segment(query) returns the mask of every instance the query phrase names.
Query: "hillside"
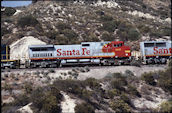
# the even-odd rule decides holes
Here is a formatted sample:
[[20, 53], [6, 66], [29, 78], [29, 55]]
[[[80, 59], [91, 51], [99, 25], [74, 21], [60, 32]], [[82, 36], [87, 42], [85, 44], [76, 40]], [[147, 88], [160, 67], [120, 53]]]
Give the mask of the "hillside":
[[[172, 112], [172, 61], [168, 61], [168, 64], [146, 65], [141, 65], [137, 63], [132, 65], [114, 66], [93, 66], [91, 65], [83, 67], [79, 66], [70, 66], [55, 68], [18, 69], [1, 69], [1, 93], [2, 99], [1, 103], [2, 113], [75, 113], [83, 113], [128, 112], [146, 112], [150, 113], [159, 112]], [[33, 0], [34, 2], [28, 6], [12, 8], [8, 7], [1, 7], [1, 43], [9, 45], [11, 49], [10, 52], [10, 59], [16, 59], [20, 58], [23, 65], [28, 56], [28, 45], [45, 44], [78, 44], [84, 41], [106, 41], [121, 40], [131, 47], [132, 51], [137, 52], [139, 51], [139, 42], [147, 40], [170, 40], [171, 34], [171, 0], [84, 0], [77, 0], [73, 1], [69, 0], [60, 1], [56, 0]]]
[[25, 36], [32, 36], [41, 40], [48, 44], [74, 44], [79, 43], [83, 41], [103, 41], [122, 40], [131, 45], [133, 50], [138, 50], [138, 42], [145, 40], [157, 40], [161, 39], [169, 40], [171, 35], [171, 16], [170, 11], [171, 5], [170, 0], [135, 0], [127, 1], [119, 0], [111, 1], [113, 0], [101, 1], [98, 0], [93, 2], [87, 1], [66, 1], [68, 2], [44, 1], [46, 2], [39, 1], [26, 7], [19, 7], [13, 10], [5, 10], [5, 8], [1, 7], [2, 17], [1, 21], [2, 43], [10, 44]]

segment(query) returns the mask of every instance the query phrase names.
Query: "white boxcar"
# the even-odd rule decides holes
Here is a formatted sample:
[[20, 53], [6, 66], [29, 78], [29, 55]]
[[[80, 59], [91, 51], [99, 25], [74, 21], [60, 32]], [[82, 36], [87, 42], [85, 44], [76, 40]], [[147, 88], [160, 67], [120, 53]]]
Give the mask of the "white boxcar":
[[170, 41], [147, 41], [143, 42], [140, 42], [140, 49], [142, 57], [145, 63], [149, 64], [152, 63], [150, 64], [157, 63], [166, 63], [167, 59], [168, 59], [172, 58], [172, 49], [171, 51], [172, 46], [172, 42]]

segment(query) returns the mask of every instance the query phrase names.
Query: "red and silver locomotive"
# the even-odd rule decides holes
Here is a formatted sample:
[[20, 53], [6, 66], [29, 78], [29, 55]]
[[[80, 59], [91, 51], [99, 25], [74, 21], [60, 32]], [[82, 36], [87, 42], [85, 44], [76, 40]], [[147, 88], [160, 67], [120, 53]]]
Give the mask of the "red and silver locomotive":
[[123, 41], [115, 41], [109, 42], [111, 41], [108, 41], [104, 42], [82, 42], [81, 44], [75, 45], [35, 45], [29, 46], [29, 50], [30, 66], [33, 67], [57, 67], [63, 65], [72, 64], [91, 64], [110, 65], [114, 65], [118, 64], [130, 63], [131, 55], [130, 47], [125, 45]]
[[150, 64], [165, 63], [167, 62], [167, 59], [171, 59], [172, 57], [172, 42], [170, 41], [147, 41], [143, 42], [140, 42], [140, 49], [142, 56], [143, 60], [146, 64]]

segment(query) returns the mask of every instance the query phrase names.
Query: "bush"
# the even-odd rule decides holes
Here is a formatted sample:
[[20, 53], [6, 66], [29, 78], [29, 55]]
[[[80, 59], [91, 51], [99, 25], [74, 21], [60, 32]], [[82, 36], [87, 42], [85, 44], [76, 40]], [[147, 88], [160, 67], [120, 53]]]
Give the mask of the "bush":
[[172, 101], [167, 101], [162, 103], [161, 102], [159, 112], [170, 113], [172, 112]]
[[98, 42], [99, 41], [98, 37], [94, 34], [92, 33], [87, 34], [89, 35], [83, 34], [81, 34], [81, 35], [83, 39], [82, 41], [85, 42]]
[[19, 106], [24, 106], [28, 104], [29, 104], [30, 100], [29, 96], [25, 93], [21, 95], [20, 95], [15, 98], [14, 102], [12, 102], [12, 105]]
[[141, 96], [136, 87], [129, 85], [128, 88], [128, 92], [127, 90], [128, 93], [136, 96], [141, 97]]
[[168, 66], [168, 67], [172, 67], [172, 58], [170, 61], [169, 59]]
[[67, 29], [71, 29], [71, 26], [68, 24], [59, 22], [57, 25], [57, 27], [60, 31], [63, 30]]
[[120, 40], [129, 41], [127, 40], [133, 41], [138, 40], [140, 38], [140, 34], [133, 25], [128, 22], [124, 21], [121, 21], [119, 26], [118, 27], [119, 30], [117, 32], [118, 36], [122, 39]]
[[2, 15], [8, 16], [12, 16], [16, 11], [16, 9], [11, 7], [6, 7], [4, 11], [2, 11]]
[[45, 33], [45, 35], [49, 38], [55, 40], [53, 39], [57, 39], [55, 38], [60, 34], [58, 32], [54, 30], [50, 30], [50, 31]]
[[55, 70], [54, 69], [50, 69], [49, 72], [51, 73], [55, 73]]
[[140, 34], [136, 29], [132, 28], [128, 31], [128, 39], [132, 41], [135, 41], [139, 39], [140, 38]]
[[2, 27], [1, 28], [1, 36], [3, 36], [7, 34], [11, 33], [11, 30], [7, 30], [6, 28]]
[[95, 113], [95, 110], [94, 109], [91, 105], [86, 103], [84, 103], [76, 105], [74, 109], [75, 109], [75, 113]]
[[126, 103], [122, 100], [118, 100], [120, 99], [116, 100], [110, 104], [111, 108], [116, 112], [131, 112], [130, 108], [127, 103]]
[[114, 40], [114, 36], [113, 38], [112, 35], [108, 32], [104, 32], [102, 35], [101, 39], [105, 41], [113, 41]]
[[69, 41], [76, 40], [78, 35], [72, 30], [68, 29], [66, 29], [62, 31], [62, 35], [63, 33], [65, 37], [66, 36], [69, 40]]
[[97, 80], [94, 78], [88, 78], [84, 81], [85, 83], [85, 84], [89, 86], [89, 87], [94, 89], [95, 88], [100, 88], [100, 84], [99, 84], [98, 80]]
[[111, 89], [113, 90], [108, 90], [108, 94], [110, 98], [114, 98], [114, 96], [120, 96], [121, 93], [120, 90], [116, 89]]
[[22, 27], [29, 26], [33, 26], [34, 27], [38, 24], [39, 24], [38, 20], [34, 17], [31, 15], [26, 15], [28, 16], [21, 17], [17, 22], [18, 26]]
[[128, 96], [124, 93], [122, 93], [120, 97], [121, 101], [122, 100], [129, 105], [131, 105], [131, 101]]
[[157, 80], [157, 85], [166, 91], [169, 91], [172, 95], [172, 77], [171, 79], [172, 73], [172, 67], [167, 68], [165, 71], [159, 71], [158, 75], [159, 73], [159, 78]]
[[110, 21], [114, 20], [112, 19], [114, 18], [108, 15], [104, 15], [102, 16], [101, 16], [100, 20], [104, 22]]
[[151, 72], [147, 73], [145, 73], [141, 75], [141, 79], [144, 80], [147, 84], [155, 86], [156, 84], [155, 79], [154, 81], [153, 73]]
[[25, 82], [24, 87], [26, 94], [31, 94], [32, 90], [33, 90], [32, 85], [32, 83], [26, 83]]
[[121, 79], [114, 79], [116, 80], [112, 80], [110, 84], [111, 84], [111, 87], [116, 89], [124, 91], [125, 89], [123, 86], [127, 84], [126, 81], [125, 81]]
[[130, 77], [130, 76], [134, 76], [134, 73], [132, 71], [128, 70], [125, 71], [125, 76]]
[[104, 22], [102, 28], [101, 26], [100, 30], [104, 30], [110, 32], [114, 32], [115, 30], [116, 28], [117, 30], [118, 25], [116, 21], [106, 21], [108, 22]]
[[81, 95], [82, 94], [82, 90], [84, 87], [81, 81], [71, 80], [72, 79], [68, 79], [66, 80], [58, 80], [54, 81], [53, 85], [54, 84], [59, 90], [61, 90], [65, 92], [72, 93], [77, 95]]
[[34, 91], [33, 92], [31, 96], [31, 98], [33, 105], [34, 106], [39, 109], [39, 111], [45, 112], [48, 113], [54, 113], [61, 112], [60, 103], [62, 99], [62, 96], [60, 92], [56, 87], [52, 86], [48, 86], [46, 87], [40, 87], [38, 88]]

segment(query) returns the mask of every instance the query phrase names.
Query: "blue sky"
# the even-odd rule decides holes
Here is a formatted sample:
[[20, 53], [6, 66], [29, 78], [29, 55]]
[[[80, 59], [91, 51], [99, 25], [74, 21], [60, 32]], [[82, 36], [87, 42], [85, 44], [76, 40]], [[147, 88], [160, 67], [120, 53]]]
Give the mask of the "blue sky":
[[2, 6], [11, 7], [24, 6], [26, 6], [32, 3], [32, 1], [1, 1], [1, 4]]

